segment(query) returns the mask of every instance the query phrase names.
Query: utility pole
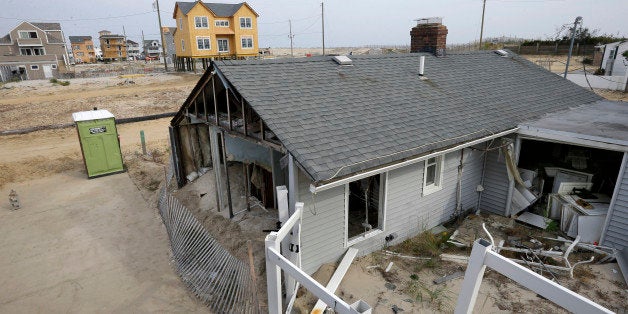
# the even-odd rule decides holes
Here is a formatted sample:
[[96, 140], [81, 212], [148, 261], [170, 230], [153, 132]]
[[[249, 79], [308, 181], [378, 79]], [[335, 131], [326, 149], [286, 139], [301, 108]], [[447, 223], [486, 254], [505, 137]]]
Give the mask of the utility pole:
[[144, 61], [146, 61], [146, 47], [145, 40], [144, 36], [143, 29], [141, 30], [142, 40], [142, 44], [144, 57]]
[[293, 41], [294, 35], [292, 33], [291, 20], [289, 20], [289, 29], [290, 47], [291, 55], [292, 59], [294, 57], [293, 52]]
[[484, 23], [485, 12], [486, 0], [483, 0], [483, 6], [481, 24], [481, 30], [479, 42], [479, 50], [483, 50], [482, 49], [483, 31]]
[[325, 39], [324, 16], [324, 4], [325, 3], [321, 2], [321, 9], [322, 27], [322, 54], [325, 55]]
[[130, 62], [128, 52], [128, 44], [125, 29], [124, 25], [122, 26], [123, 28], [124, 43], [123, 47], [125, 47], [126, 51], [126, 56], [127, 62]]
[[571, 35], [571, 39], [569, 51], [564, 74], [564, 78], [568, 77], [567, 76], [570, 60], [575, 39], [575, 35], [577, 26], [577, 24], [582, 22], [582, 18], [583, 17], [579, 16], [575, 19]]
[[165, 71], [168, 72], [168, 67], [166, 57], [166, 45], [165, 38], [162, 26], [159, 7], [159, 0], [155, 0], [158, 17], [160, 33], [161, 34], [162, 50]]

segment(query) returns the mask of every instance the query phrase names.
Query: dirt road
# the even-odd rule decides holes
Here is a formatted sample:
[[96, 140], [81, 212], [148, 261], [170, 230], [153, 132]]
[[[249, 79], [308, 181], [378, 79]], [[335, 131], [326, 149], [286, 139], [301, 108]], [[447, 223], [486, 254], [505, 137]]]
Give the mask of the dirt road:
[[[16, 211], [9, 210], [6, 200], [0, 202], [0, 252], [0, 313], [64, 312], [202, 312], [207, 309], [189, 294], [169, 264], [169, 249], [167, 236], [155, 208], [149, 208], [126, 173], [91, 180], [87, 180], [81, 171], [71, 171], [18, 184], [11, 183], [11, 187], [18, 191], [23, 208]], [[0, 189], [0, 195], [8, 195], [8, 188]]]

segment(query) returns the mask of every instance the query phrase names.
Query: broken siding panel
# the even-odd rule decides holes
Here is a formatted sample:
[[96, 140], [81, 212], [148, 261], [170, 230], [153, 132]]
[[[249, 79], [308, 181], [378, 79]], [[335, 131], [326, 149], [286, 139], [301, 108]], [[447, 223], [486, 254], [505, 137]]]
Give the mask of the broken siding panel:
[[624, 164], [623, 173], [614, 205], [610, 214], [609, 222], [603, 244], [611, 247], [620, 248], [628, 247], [628, 168], [628, 164]]
[[492, 213], [503, 215], [505, 214], [507, 196], [509, 183], [506, 166], [502, 156], [500, 160], [500, 150], [490, 150], [487, 154], [484, 184], [484, 190], [481, 197], [481, 202], [480, 209], [488, 211]]
[[344, 186], [334, 188], [312, 195], [309, 190], [310, 181], [300, 170], [298, 179], [299, 185], [298, 191], [299, 201], [304, 203], [301, 232], [302, 254], [302, 269], [309, 274], [314, 273], [322, 264], [335, 261], [343, 255], [345, 251], [344, 245], [345, 215], [345, 190]]

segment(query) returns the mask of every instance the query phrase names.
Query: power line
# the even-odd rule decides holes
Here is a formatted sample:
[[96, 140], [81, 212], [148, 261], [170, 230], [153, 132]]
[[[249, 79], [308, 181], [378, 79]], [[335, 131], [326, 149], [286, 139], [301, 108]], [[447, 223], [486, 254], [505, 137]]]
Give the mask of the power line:
[[61, 22], [82, 21], [101, 20], [117, 18], [122, 18], [141, 15], [153, 13], [155, 11], [147, 11], [147, 12], [131, 14], [118, 16], [113, 16], [93, 18], [68, 19], [43, 19], [23, 18], [1, 17], [0, 18], [0, 19], [19, 20], [29, 21], [48, 22]]

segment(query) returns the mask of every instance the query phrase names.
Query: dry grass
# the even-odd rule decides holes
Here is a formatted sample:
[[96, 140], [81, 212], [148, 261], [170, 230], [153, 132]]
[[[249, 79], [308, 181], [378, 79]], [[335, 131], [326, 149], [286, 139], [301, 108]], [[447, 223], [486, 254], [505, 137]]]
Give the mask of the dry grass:
[[420, 256], [427, 256], [436, 257], [441, 254], [441, 244], [447, 240], [448, 236], [447, 234], [434, 234], [429, 231], [424, 231], [424, 232], [413, 238], [406, 240], [390, 249], [405, 254]]

